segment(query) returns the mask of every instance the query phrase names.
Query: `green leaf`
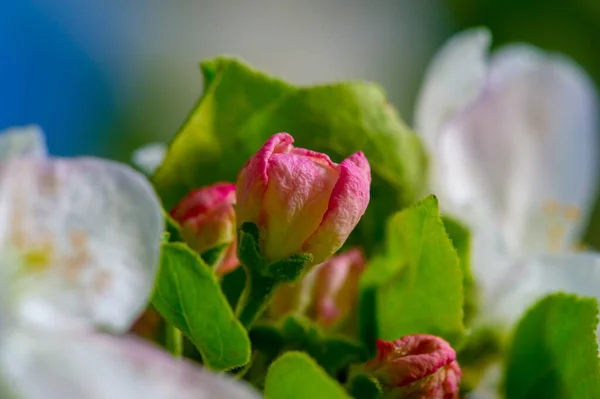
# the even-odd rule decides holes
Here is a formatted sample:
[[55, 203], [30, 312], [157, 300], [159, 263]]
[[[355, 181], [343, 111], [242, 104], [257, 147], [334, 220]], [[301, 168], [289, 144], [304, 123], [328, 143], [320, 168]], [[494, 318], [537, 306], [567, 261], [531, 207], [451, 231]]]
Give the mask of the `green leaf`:
[[390, 214], [414, 201], [416, 193], [420, 192], [424, 181], [426, 161], [420, 140], [403, 123], [387, 101], [383, 92], [377, 85], [361, 82], [350, 82], [306, 88], [299, 88], [256, 71], [236, 60], [220, 58], [201, 64], [205, 82], [205, 92], [170, 145], [163, 163], [152, 178], [168, 210], [191, 189], [218, 181], [235, 181], [239, 170], [270, 136], [279, 132], [288, 132], [294, 137], [298, 146], [326, 153], [337, 163], [356, 151], [363, 151], [369, 160], [372, 170], [371, 204], [356, 231], [361, 243], [368, 249], [383, 238], [384, 222]]
[[201, 354], [205, 365], [216, 370], [226, 370], [246, 364], [250, 358], [250, 342], [246, 331], [235, 317], [211, 269], [202, 261], [198, 255], [182, 243], [164, 243], [160, 271], [157, 281], [152, 303], [165, 319], [183, 332], [195, 345]]
[[600, 373], [598, 361], [598, 349], [595, 332], [598, 319], [598, 304], [594, 298], [579, 298], [574, 295], [554, 294], [544, 298], [531, 308], [517, 326], [507, 360], [504, 390], [508, 399], [561, 399], [600, 398]]
[[349, 387], [349, 391], [354, 398], [365, 399], [377, 399], [383, 396], [382, 388], [376, 378], [364, 374], [360, 374], [353, 377], [350, 382]]
[[166, 231], [168, 235], [168, 242], [183, 242], [184, 240], [181, 234], [181, 227], [163, 208], [162, 212], [165, 219]]
[[364, 280], [365, 290], [375, 289], [375, 311], [378, 330], [377, 334], [381, 339], [392, 340], [411, 333], [427, 333], [441, 336], [453, 345], [457, 345], [461, 341], [464, 334], [463, 319], [463, 296], [462, 275], [457, 255], [444, 228], [439, 212], [437, 200], [434, 196], [430, 196], [392, 217], [388, 224], [386, 252], [373, 262], [367, 270]]
[[223, 293], [227, 299], [232, 309], [235, 309], [240, 298], [242, 294], [246, 284], [246, 275], [245, 271], [243, 267], [239, 266], [234, 270], [226, 274], [222, 277], [221, 284], [221, 289]]
[[334, 376], [342, 369], [352, 363], [357, 363], [364, 362], [368, 360], [366, 349], [363, 345], [342, 335], [333, 333], [327, 333], [321, 330], [320, 326], [308, 319], [299, 315], [290, 315], [283, 320], [281, 324], [281, 332], [285, 345], [285, 350], [301, 350], [312, 356], [317, 363], [327, 371], [330, 375]]
[[351, 398], [345, 390], [332, 378], [327, 375], [324, 370], [320, 368], [314, 360], [304, 353], [300, 352], [287, 352], [275, 361], [270, 367], [266, 378], [265, 389], [265, 399], [349, 399]]
[[252, 343], [253, 350], [257, 350], [263, 352], [273, 359], [283, 350], [284, 344], [284, 338], [277, 327], [269, 324], [262, 324], [253, 326], [249, 333]]
[[470, 251], [471, 247], [470, 234], [469, 230], [457, 221], [444, 215], [442, 219], [446, 231], [457, 253], [463, 277], [464, 307], [464, 322], [467, 327], [477, 311], [477, 299], [475, 281], [471, 270], [470, 257]]

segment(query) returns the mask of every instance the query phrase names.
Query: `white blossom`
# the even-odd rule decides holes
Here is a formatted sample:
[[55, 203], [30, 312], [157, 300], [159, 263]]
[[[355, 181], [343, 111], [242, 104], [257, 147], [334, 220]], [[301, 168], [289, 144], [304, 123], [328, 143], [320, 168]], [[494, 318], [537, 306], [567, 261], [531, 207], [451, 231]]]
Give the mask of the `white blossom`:
[[190, 362], [175, 359], [149, 343], [125, 335], [147, 304], [156, 276], [160, 255], [160, 242], [164, 226], [160, 203], [146, 178], [126, 165], [95, 158], [58, 159], [44, 157], [42, 135], [27, 129], [20, 136], [16, 129], [0, 136], [0, 296], [0, 397], [25, 399], [106, 398], [122, 399], [137, 398], [153, 399], [256, 398], [257, 394], [241, 383], [203, 370]]

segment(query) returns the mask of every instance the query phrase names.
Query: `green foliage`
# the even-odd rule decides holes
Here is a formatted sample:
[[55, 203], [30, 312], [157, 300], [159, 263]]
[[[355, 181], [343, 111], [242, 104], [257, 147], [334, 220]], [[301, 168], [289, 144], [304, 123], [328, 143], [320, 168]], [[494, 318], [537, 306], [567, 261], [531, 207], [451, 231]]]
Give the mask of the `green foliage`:
[[181, 234], [181, 228], [179, 224], [163, 209], [163, 215], [165, 219], [166, 230], [167, 236], [168, 234], [167, 241], [170, 242], [183, 242], [184, 240]]
[[345, 390], [335, 380], [328, 376], [324, 370], [320, 368], [316, 362], [306, 354], [301, 352], [287, 352], [275, 361], [270, 367], [266, 378], [265, 389], [265, 399], [349, 399], [351, 398]]
[[357, 363], [367, 361], [367, 354], [365, 348], [359, 343], [340, 335], [328, 334], [322, 331], [319, 326], [304, 317], [296, 316], [289, 316], [283, 320], [281, 327], [281, 333], [287, 350], [303, 350], [313, 357], [329, 374], [334, 375], [340, 370], [352, 363]]
[[358, 374], [351, 379], [349, 386], [349, 391], [354, 398], [363, 399], [376, 399], [382, 397], [383, 393], [382, 389], [378, 381], [374, 378], [370, 376], [362, 374]]
[[265, 325], [259, 325], [253, 328], [250, 333], [254, 349], [262, 352], [273, 358], [281, 352], [292, 351], [303, 351], [310, 355], [326, 372], [332, 376], [352, 363], [366, 362], [368, 356], [365, 348], [362, 344], [342, 335], [325, 332], [316, 324], [308, 319], [299, 315], [291, 315], [282, 320], [279, 326]]
[[369, 160], [372, 170], [371, 204], [357, 230], [361, 244], [369, 249], [383, 237], [384, 222], [391, 213], [411, 203], [422, 189], [425, 173], [425, 158], [419, 139], [402, 122], [393, 108], [387, 102], [381, 89], [375, 85], [362, 82], [343, 83], [309, 88], [299, 88], [256, 71], [236, 60], [220, 58], [201, 64], [205, 82], [204, 93], [171, 144], [164, 161], [152, 178], [168, 210], [191, 189], [218, 181], [235, 181], [239, 169], [264, 143], [269, 137], [278, 132], [289, 132], [294, 138], [298, 146], [327, 153], [337, 162], [357, 151], [363, 151]]
[[237, 313], [240, 320], [244, 326], [249, 327], [254, 321], [265, 309], [275, 292], [276, 287], [283, 282], [295, 281], [303, 275], [311, 264], [313, 259], [312, 255], [303, 253], [293, 255], [285, 259], [268, 264], [262, 257], [259, 246], [260, 239], [258, 227], [254, 223], [244, 222], [238, 231], [238, 242], [237, 255], [246, 270], [247, 281], [245, 291], [239, 300]]
[[221, 281], [221, 288], [229, 303], [232, 309], [235, 309], [245, 287], [246, 279], [246, 274], [242, 266], [235, 269], [235, 270], [224, 275]]
[[411, 333], [427, 333], [443, 337], [453, 345], [457, 345], [464, 335], [463, 318], [463, 279], [457, 255], [445, 230], [440, 216], [436, 197], [430, 196], [392, 217], [388, 224], [385, 253], [376, 258], [367, 270], [363, 283], [366, 291], [374, 290], [374, 302], [378, 337], [389, 341]]
[[456, 220], [443, 215], [442, 219], [446, 231], [457, 253], [463, 277], [464, 307], [464, 323], [468, 326], [476, 311], [477, 300], [475, 283], [471, 268], [470, 260], [471, 248], [471, 239], [469, 230], [463, 226]]
[[590, 298], [579, 298], [573, 295], [553, 294], [539, 301], [524, 317], [517, 326], [507, 360], [504, 390], [508, 399], [533, 399], [537, 398], [552, 399], [600, 398], [600, 379], [598, 359], [598, 348], [595, 334], [598, 312], [597, 300]]
[[152, 303], [165, 319], [184, 333], [195, 345], [201, 354], [205, 365], [216, 370], [226, 370], [246, 364], [250, 358], [250, 342], [246, 331], [235, 317], [211, 269], [203, 262], [199, 256], [182, 243], [163, 243], [161, 266]]

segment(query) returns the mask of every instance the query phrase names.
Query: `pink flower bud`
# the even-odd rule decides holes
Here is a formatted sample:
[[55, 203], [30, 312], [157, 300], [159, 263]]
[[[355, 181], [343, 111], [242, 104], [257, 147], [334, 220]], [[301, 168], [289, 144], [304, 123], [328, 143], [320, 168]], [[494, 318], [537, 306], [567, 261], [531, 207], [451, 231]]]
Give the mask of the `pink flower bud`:
[[332, 257], [320, 265], [313, 272], [317, 274], [315, 280], [314, 305], [315, 317], [318, 323], [326, 327], [332, 327], [346, 317], [355, 306], [360, 275], [361, 275], [366, 265], [366, 261], [362, 253], [359, 249], [355, 248], [336, 256]]
[[390, 392], [388, 397], [402, 399], [458, 399], [461, 371], [456, 359], [456, 353], [448, 343], [439, 337], [423, 334], [415, 334], [406, 336], [394, 341], [377, 340], [377, 356], [365, 365], [366, 369], [379, 380], [383, 387]]
[[304, 252], [313, 254], [313, 264], [321, 263], [341, 247], [362, 216], [369, 201], [369, 191], [371, 179], [368, 161], [360, 151], [338, 164], [333, 163], [327, 155], [292, 146], [293, 138], [285, 133], [278, 133], [270, 138], [265, 144], [246, 164], [239, 172], [237, 185], [238, 225], [247, 222], [255, 223], [259, 227], [261, 252], [266, 261], [275, 261], [285, 259], [294, 254]]
[[215, 273], [220, 274], [225, 274], [236, 268], [239, 264], [236, 254], [236, 226], [234, 205], [236, 200], [235, 183], [218, 183], [192, 191], [177, 204], [171, 212], [171, 216], [182, 226], [181, 234], [190, 247], [200, 253], [222, 246], [227, 245], [215, 266]]
[[279, 286], [269, 307], [269, 316], [276, 319], [294, 312], [305, 313], [323, 327], [330, 328], [337, 325], [347, 317], [356, 304], [359, 279], [366, 265], [366, 261], [360, 249], [356, 248], [330, 258], [313, 269], [298, 281]]

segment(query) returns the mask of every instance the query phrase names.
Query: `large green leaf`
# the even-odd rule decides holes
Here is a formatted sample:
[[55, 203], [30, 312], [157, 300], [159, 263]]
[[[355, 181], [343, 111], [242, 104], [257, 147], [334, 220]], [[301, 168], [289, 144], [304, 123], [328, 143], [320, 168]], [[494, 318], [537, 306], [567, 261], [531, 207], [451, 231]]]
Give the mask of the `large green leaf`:
[[316, 362], [306, 354], [301, 352], [287, 352], [275, 361], [270, 367], [266, 378], [265, 389], [265, 399], [351, 399], [350, 395], [332, 378], [328, 376], [324, 370], [320, 368]]
[[382, 238], [384, 222], [391, 213], [413, 201], [416, 193], [421, 191], [424, 180], [425, 159], [420, 141], [402, 122], [393, 108], [388, 104], [382, 91], [378, 86], [362, 82], [352, 82], [306, 88], [297, 88], [283, 81], [271, 78], [235, 60], [220, 58], [201, 64], [205, 80], [205, 92], [171, 144], [164, 161], [152, 178], [168, 210], [192, 188], [221, 180], [234, 182], [240, 168], [264, 143], [269, 137], [278, 132], [288, 132], [296, 139], [296, 145], [327, 153], [337, 162], [357, 151], [363, 151], [371, 164], [373, 179], [371, 191], [371, 204], [359, 227], [362, 244], [368, 247]]
[[168, 243], [163, 245], [162, 261], [152, 303], [165, 319], [181, 330], [195, 345], [201, 354], [205, 365], [216, 370], [226, 370], [246, 364], [250, 358], [250, 341], [246, 331], [235, 317], [212, 271], [201, 259], [198, 255], [182, 243]]
[[541, 300], [527, 313], [517, 326], [508, 356], [505, 383], [505, 391], [507, 399], [565, 399], [600, 398], [600, 373], [598, 361], [598, 350], [595, 333], [598, 313], [598, 306], [595, 299], [587, 298], [579, 298], [573, 295], [553, 294]]
[[377, 257], [367, 270], [363, 283], [367, 290], [374, 292], [375, 318], [378, 329], [376, 333], [381, 339], [392, 340], [411, 333], [427, 333], [441, 336], [454, 345], [458, 344], [464, 335], [463, 318], [463, 282], [458, 257], [446, 232], [440, 216], [436, 197], [430, 196], [392, 217], [388, 224], [385, 253]]

